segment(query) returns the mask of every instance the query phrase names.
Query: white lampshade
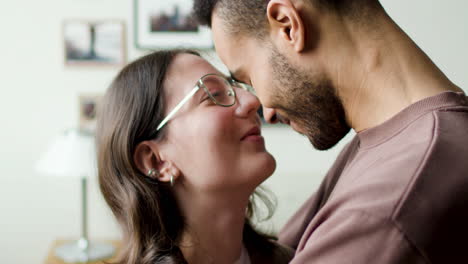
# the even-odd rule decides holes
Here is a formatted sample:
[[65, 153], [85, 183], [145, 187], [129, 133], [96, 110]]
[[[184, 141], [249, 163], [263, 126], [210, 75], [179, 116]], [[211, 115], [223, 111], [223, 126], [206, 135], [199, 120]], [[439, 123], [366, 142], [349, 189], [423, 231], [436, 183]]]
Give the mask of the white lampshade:
[[46, 175], [62, 177], [87, 177], [96, 175], [96, 156], [93, 135], [75, 130], [70, 130], [58, 136], [48, 149], [36, 164], [35, 168], [40, 173]]

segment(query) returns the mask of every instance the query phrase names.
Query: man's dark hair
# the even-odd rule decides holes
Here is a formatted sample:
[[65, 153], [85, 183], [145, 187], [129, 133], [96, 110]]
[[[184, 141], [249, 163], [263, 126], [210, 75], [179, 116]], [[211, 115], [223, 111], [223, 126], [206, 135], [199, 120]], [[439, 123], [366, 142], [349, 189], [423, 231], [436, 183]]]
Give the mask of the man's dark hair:
[[[218, 8], [218, 12], [226, 24], [226, 29], [231, 33], [245, 33], [258, 36], [263, 36], [266, 30], [266, 10], [269, 0], [195, 0], [193, 7], [193, 15], [199, 24], [211, 27], [212, 23], [211, 19], [214, 8]], [[338, 13], [343, 16], [358, 18], [363, 18], [364, 11], [369, 9], [369, 7], [375, 7], [380, 5], [378, 0], [303, 0], [308, 1], [316, 7], [324, 11], [330, 11]]]
[[266, 18], [265, 14], [268, 1], [264, 0], [195, 0], [194, 5], [193, 12], [198, 22], [202, 25], [211, 26], [212, 23], [211, 18], [214, 8], [217, 7], [221, 17], [222, 17], [230, 33], [237, 33], [241, 32], [250, 33], [257, 31], [257, 35], [260, 29], [265, 28]]

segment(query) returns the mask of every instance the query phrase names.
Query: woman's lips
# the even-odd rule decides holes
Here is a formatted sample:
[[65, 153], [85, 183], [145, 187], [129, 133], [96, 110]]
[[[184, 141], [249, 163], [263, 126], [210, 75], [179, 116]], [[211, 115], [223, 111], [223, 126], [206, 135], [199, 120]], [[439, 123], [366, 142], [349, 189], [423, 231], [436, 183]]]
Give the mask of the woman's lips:
[[261, 135], [261, 131], [259, 127], [257, 126], [254, 127], [247, 131], [241, 139], [241, 141], [246, 140], [255, 140], [253, 141], [263, 140], [263, 138]]
[[254, 141], [258, 142], [260, 141], [264, 141], [264, 140], [263, 136], [259, 135], [250, 135], [246, 137], [242, 140], [245, 141]]

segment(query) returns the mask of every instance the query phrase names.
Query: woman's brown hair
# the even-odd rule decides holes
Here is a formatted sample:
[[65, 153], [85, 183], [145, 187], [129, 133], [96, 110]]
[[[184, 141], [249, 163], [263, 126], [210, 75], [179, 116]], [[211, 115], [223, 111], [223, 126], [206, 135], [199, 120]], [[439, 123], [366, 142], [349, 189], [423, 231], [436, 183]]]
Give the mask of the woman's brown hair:
[[[184, 258], [178, 246], [184, 229], [185, 222], [169, 184], [160, 182], [149, 177], [140, 172], [133, 159], [134, 152], [139, 143], [148, 140], [164, 140], [164, 128], [157, 133], [156, 128], [164, 117], [165, 102], [163, 83], [169, 67], [175, 56], [182, 53], [186, 53], [200, 56], [196, 52], [188, 50], [168, 50], [154, 52], [135, 61], [122, 69], [110, 86], [105, 96], [99, 113], [96, 139], [98, 155], [98, 172], [100, 189], [105, 199], [123, 230], [123, 247], [117, 263], [122, 264], [186, 263]], [[248, 208], [244, 233], [245, 243], [248, 248], [255, 246], [257, 252], [268, 251], [273, 247], [269, 237], [261, 235], [254, 230], [250, 222], [253, 212], [252, 201]]]

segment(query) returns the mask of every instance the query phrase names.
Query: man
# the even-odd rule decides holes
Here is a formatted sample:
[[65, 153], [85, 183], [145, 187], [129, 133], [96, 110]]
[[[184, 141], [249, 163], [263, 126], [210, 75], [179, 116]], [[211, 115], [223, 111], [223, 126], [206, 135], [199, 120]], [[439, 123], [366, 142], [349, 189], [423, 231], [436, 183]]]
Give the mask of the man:
[[217, 53], [232, 73], [233, 78], [252, 85], [264, 107], [264, 114], [269, 123], [284, 122], [300, 133], [306, 135], [315, 148], [322, 150], [329, 149], [342, 139], [351, 128], [358, 133], [341, 153], [318, 190], [289, 221], [279, 235], [279, 241], [297, 249], [293, 263], [468, 263], [465, 239], [468, 235], [468, 152], [468, 100], [460, 88], [453, 84], [388, 15], [377, 0], [217, 0], [195, 0], [194, 12], [200, 23], [211, 26]]

